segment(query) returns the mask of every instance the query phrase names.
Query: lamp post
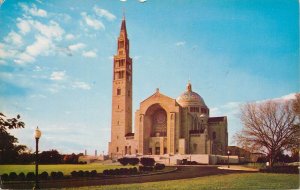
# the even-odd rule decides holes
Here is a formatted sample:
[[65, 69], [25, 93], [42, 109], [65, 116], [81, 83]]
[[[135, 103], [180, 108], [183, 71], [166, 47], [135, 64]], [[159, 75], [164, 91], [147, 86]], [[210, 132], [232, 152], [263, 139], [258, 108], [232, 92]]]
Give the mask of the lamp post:
[[229, 160], [230, 151], [228, 149], [227, 153], [228, 157], [228, 162], [227, 160], [228, 165], [228, 169], [229, 167], [230, 169]]
[[39, 188], [38, 179], [38, 145], [39, 139], [41, 136], [41, 132], [38, 127], [37, 127], [34, 133], [34, 135], [36, 142], [36, 147], [35, 162], [35, 184], [34, 189], [41, 189]]

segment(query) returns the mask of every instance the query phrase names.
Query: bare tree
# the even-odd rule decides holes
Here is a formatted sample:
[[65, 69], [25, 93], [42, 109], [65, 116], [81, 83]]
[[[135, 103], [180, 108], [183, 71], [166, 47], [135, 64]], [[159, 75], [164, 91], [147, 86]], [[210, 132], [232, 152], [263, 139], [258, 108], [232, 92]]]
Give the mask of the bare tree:
[[270, 166], [273, 166], [275, 159], [280, 152], [284, 150], [291, 150], [293, 147], [298, 146], [299, 134], [299, 125], [295, 125], [296, 117], [291, 101], [282, 102], [270, 101], [260, 103], [253, 103], [242, 106], [241, 111], [241, 120], [243, 124], [243, 130], [235, 134], [235, 139], [239, 146], [241, 146], [247, 150], [260, 152], [269, 156]]
[[293, 102], [293, 109], [295, 113], [298, 117], [299, 120], [300, 118], [299, 119], [300, 115], [300, 93], [299, 93], [294, 96], [296, 97], [295, 100]]

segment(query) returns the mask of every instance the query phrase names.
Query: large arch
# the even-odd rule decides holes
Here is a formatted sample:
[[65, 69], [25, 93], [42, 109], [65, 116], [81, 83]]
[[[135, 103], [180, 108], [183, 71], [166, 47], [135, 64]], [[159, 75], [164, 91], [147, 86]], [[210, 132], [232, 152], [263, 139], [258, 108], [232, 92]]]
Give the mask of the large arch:
[[145, 113], [144, 118], [144, 124], [143, 126], [144, 130], [143, 129], [144, 144], [145, 148], [149, 155], [150, 154], [163, 154], [163, 151], [159, 151], [167, 148], [164, 146], [163, 139], [161, 142], [161, 138], [167, 138], [168, 115], [168, 114], [161, 104], [157, 103], [156, 103], [150, 106], [149, 106]]

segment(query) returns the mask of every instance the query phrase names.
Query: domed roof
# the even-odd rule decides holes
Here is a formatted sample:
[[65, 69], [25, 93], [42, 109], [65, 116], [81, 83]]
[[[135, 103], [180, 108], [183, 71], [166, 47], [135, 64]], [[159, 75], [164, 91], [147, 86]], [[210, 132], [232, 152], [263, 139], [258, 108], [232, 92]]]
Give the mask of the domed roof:
[[203, 99], [200, 95], [195, 92], [192, 91], [192, 86], [190, 82], [187, 85], [186, 91], [181, 94], [176, 100], [182, 107], [195, 106], [200, 106], [207, 107]]

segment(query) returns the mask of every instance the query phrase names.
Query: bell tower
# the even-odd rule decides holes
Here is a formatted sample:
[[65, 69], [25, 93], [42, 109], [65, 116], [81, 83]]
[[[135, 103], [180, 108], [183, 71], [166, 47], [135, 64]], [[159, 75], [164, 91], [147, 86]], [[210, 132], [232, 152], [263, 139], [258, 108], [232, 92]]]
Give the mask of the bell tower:
[[117, 53], [114, 57], [113, 64], [113, 72], [112, 105], [112, 110], [111, 133], [111, 141], [109, 144], [109, 156], [113, 157], [120, 156], [125, 154], [125, 146], [126, 134], [132, 133], [132, 60], [129, 56], [129, 41], [127, 37], [127, 34], [125, 17], [123, 17], [121, 25], [120, 34], [118, 38], [117, 47]]

